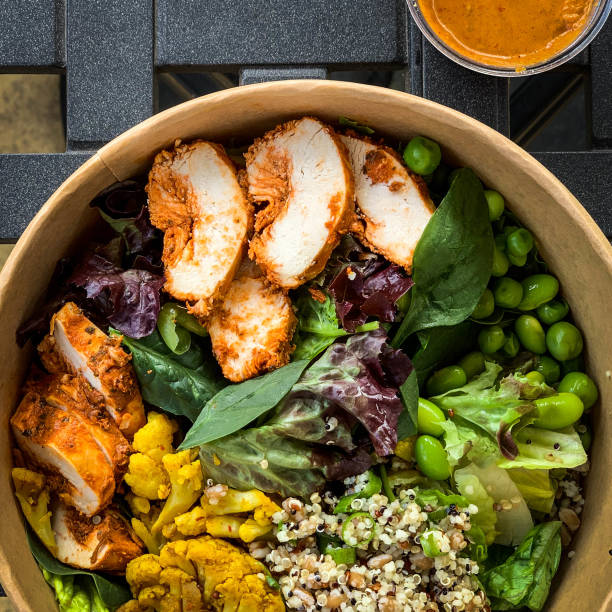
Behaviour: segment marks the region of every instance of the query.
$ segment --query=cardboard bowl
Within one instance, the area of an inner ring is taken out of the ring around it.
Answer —
[[[0,496],[4,513],[0,526],[0,580],[19,612],[54,610],[54,599],[28,549],[20,512],[13,496],[10,479],[11,455],[8,420],[16,405],[24,376],[32,354],[32,347],[19,348],[15,342],[15,330],[33,311],[43,296],[57,260],[75,248],[99,221],[97,213],[87,205],[106,186],[148,170],[155,153],[179,139],[188,140],[198,137],[213,140],[260,134],[282,121],[308,114],[333,122],[341,115],[352,117],[405,141],[412,135],[423,134],[441,143],[446,156],[475,169],[485,183],[504,194],[510,207],[536,236],[543,255],[560,281],[575,318],[585,336],[587,368],[600,389],[600,401],[594,409],[595,436],[582,526],[572,545],[575,555],[571,561],[564,560],[546,609],[562,612],[573,609],[596,611],[612,609],[609,574],[611,541],[608,537],[607,506],[612,503],[612,445],[606,443],[612,436],[612,366],[609,309],[612,296],[612,248],[600,230],[575,198],[551,173],[516,145],[492,129],[453,110],[411,95],[369,86],[338,82],[309,80],[271,83],[235,88],[197,99],[150,118],[109,143],[71,176],[46,203],[24,233],[0,275]]]

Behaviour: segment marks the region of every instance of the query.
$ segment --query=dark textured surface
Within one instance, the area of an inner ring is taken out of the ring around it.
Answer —
[[[153,110],[153,13],[151,0],[130,0],[128,6],[124,0],[67,0],[67,134],[68,146],[80,149],[92,149],[111,139],[151,115]]]
[[[612,145],[612,18],[609,18],[598,37],[591,46],[592,105],[593,137],[602,144]]]
[[[59,68],[65,64],[64,40],[64,22],[65,0],[0,0],[0,65],[24,72],[33,67]]]
[[[262,67],[243,68],[240,72],[240,85],[247,85],[262,82],[295,79],[323,79],[327,78],[327,72],[324,68],[310,67],[274,67],[270,68]]]
[[[242,0],[157,0],[157,61],[160,66],[224,66],[274,64],[403,64],[406,60],[406,48],[404,30],[407,8],[404,0],[293,0]]]
[[[71,153],[67,154],[23,155],[0,155],[0,183],[2,196],[0,200],[0,242],[11,242],[16,240],[39,209],[49,197],[61,184],[65,179],[90,157],[92,153]]]

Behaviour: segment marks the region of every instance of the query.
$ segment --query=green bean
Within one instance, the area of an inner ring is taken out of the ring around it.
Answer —
[[[510,263],[506,254],[495,245],[494,252],[492,270],[491,274],[495,277],[501,277],[505,275],[509,269]]]
[[[533,310],[553,299],[559,291],[559,282],[554,276],[547,274],[534,274],[522,280],[523,298],[518,306],[519,310],[526,311]]]
[[[440,163],[441,159],[441,151],[438,143],[421,136],[419,136],[411,139],[404,150],[403,157],[406,164],[414,173],[421,175],[427,175],[433,173]]]
[[[534,242],[532,234],[526,228],[519,228],[508,235],[506,241],[506,249],[509,255],[512,255],[518,257],[526,256],[531,250],[533,248]]]
[[[436,437],[440,437],[444,433],[444,429],[441,425],[446,419],[445,415],[441,409],[432,402],[420,397],[418,399],[418,405],[417,422],[418,432],[422,434],[428,434]]]
[[[534,421],[534,425],[541,428],[555,430],[562,429],[571,425],[578,421],[582,415],[584,410],[583,404],[580,398],[572,393],[560,393],[556,395],[535,399],[534,402],[539,414],[538,418]]]
[[[537,309],[537,315],[541,322],[547,325],[551,325],[565,318],[569,311],[569,306],[563,298],[559,298],[540,305]]]
[[[490,289],[485,289],[485,290],[480,298],[478,303],[472,313],[472,317],[475,319],[484,319],[488,317],[493,313],[495,305],[494,296]]]
[[[551,385],[559,380],[561,376],[560,364],[556,361],[547,355],[542,355],[537,359],[536,370],[544,377],[545,381],[548,385]]]
[[[598,398],[598,390],[594,381],[587,375],[581,372],[571,372],[566,374],[559,385],[559,392],[568,392],[573,393],[581,399],[584,405],[585,410],[589,410],[594,405]]]
[[[426,385],[428,395],[433,396],[442,394],[448,391],[462,386],[466,384],[467,380],[466,374],[460,366],[456,365],[452,365],[443,368],[435,372],[429,378]]]
[[[420,471],[426,476],[435,480],[446,480],[450,475],[450,468],[446,453],[440,441],[436,438],[429,435],[422,435],[417,438],[415,445],[415,456],[417,465]]]
[[[468,381],[484,371],[485,367],[485,361],[483,353],[478,351],[473,351],[464,356],[459,362],[459,366],[462,367],[466,375]]]
[[[191,334],[185,329],[177,325],[176,316],[177,318],[177,305],[169,302],[162,307],[158,316],[157,327],[161,336],[165,343],[172,352],[179,355],[184,353],[190,348],[191,342]]]
[[[485,190],[484,192],[488,207],[489,211],[489,218],[491,222],[498,220],[504,212],[505,204],[504,198],[501,194],[496,191],[492,190]]]
[[[499,325],[494,325],[481,330],[478,336],[478,343],[481,350],[484,354],[491,354],[500,350],[503,346],[505,342],[505,335],[503,330]]]
[[[508,277],[502,277],[497,280],[494,285],[493,292],[495,303],[497,305],[504,308],[513,309],[517,307],[523,298],[523,286],[517,281]]]
[[[522,345],[528,350],[537,354],[542,354],[546,352],[546,344],[544,331],[540,323],[535,317],[528,315],[520,315],[515,322],[515,331]]]
[[[525,374],[525,379],[526,377],[528,381],[533,384],[540,384],[545,383],[545,377],[539,372],[534,370],[529,372]]]
[[[510,358],[515,357],[518,353],[520,349],[519,341],[516,335],[511,331],[506,338],[503,346],[501,350],[504,354]]]
[[[554,358],[560,361],[565,361],[576,358],[581,354],[583,347],[583,340],[582,335],[576,326],[566,321],[560,321],[552,325],[548,330],[546,334],[546,344],[549,351]]]

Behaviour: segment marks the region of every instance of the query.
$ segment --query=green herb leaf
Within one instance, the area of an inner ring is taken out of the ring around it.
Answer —
[[[174,355],[163,341],[159,333],[156,331],[150,336],[137,340],[123,336],[123,343],[131,352],[133,365],[139,382],[144,400],[172,414],[185,416],[194,422],[206,404],[226,384],[211,359],[206,357],[201,345],[193,341],[189,349],[181,355]]]
[[[414,369],[403,384],[399,387],[400,395],[404,408],[399,416],[397,428],[397,432],[398,442],[417,434],[418,399],[419,395],[419,389],[417,379],[417,374]]]
[[[343,116],[340,116],[338,121],[340,125],[345,127],[349,127],[356,131],[367,135],[371,135],[375,133],[375,130],[365,125],[361,124],[356,121]]]
[[[298,380],[308,364],[310,360],[299,360],[259,377],[226,387],[220,391],[208,402],[187,434],[179,449],[190,448],[202,445],[236,432],[276,406]]]
[[[70,567],[55,559],[31,532],[28,527],[27,534],[28,542],[32,553],[39,565],[51,574],[59,576],[83,576],[91,578],[98,594],[106,606],[113,610],[132,598],[130,590],[125,580],[116,577],[104,576],[100,574]]]
[[[412,275],[415,285],[411,290],[412,296],[410,307],[391,344],[396,348],[402,345],[409,335],[419,330],[433,327],[454,325],[464,320],[471,314],[488,283],[491,273],[494,248],[493,234],[488,216],[488,209],[482,185],[471,169],[461,169],[457,173],[446,196],[430,220],[415,249]]]

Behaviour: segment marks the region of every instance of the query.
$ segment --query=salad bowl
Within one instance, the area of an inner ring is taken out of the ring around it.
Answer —
[[[30,553],[18,506],[12,494],[10,474],[12,459],[8,421],[15,405],[32,355],[32,346],[18,347],[15,332],[40,303],[58,260],[76,251],[95,231],[100,219],[88,203],[108,185],[146,172],[158,151],[176,142],[201,138],[218,141],[257,135],[286,120],[309,114],[331,122],[344,115],[375,128],[377,132],[405,142],[417,133],[440,143],[449,161],[472,168],[487,185],[503,193],[512,212],[534,233],[541,253],[559,279],[569,302],[574,304],[574,318],[587,339],[586,366],[599,387],[600,399],[593,412],[594,438],[582,526],[572,544],[573,558],[564,561],[554,583],[547,609],[561,612],[579,604],[582,610],[612,610],[612,593],[608,577],[612,543],[607,540],[607,506],[612,503],[612,447],[606,443],[612,432],[612,362],[610,351],[609,301],[612,297],[612,248],[600,229],[569,191],[546,169],[516,145],[492,129],[456,111],[408,94],[357,84],[312,80],[279,82],[242,87],[212,94],[160,113],[111,141],[66,180],[46,203],[23,234],[0,275],[0,367],[1,443],[0,483],[4,512],[0,528],[0,581],[19,611],[54,610],[55,602]]]

